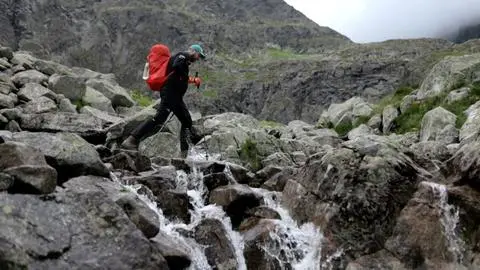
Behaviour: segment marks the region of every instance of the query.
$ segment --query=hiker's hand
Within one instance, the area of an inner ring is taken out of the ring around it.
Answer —
[[[199,88],[201,84],[201,79],[199,77],[195,77],[194,80],[194,82],[193,83],[197,86],[195,87]]]

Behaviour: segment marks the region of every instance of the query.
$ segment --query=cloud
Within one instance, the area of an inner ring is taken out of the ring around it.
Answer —
[[[329,27],[347,36],[355,42],[369,42],[380,41],[388,39],[405,38],[434,37],[456,30],[461,26],[474,22],[480,23],[480,0],[286,0],[286,2],[320,25]]]

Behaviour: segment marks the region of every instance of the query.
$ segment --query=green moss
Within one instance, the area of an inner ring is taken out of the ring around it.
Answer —
[[[258,151],[256,142],[249,138],[241,145],[239,152],[239,155],[240,159],[249,164],[251,168],[255,171],[256,171],[260,170],[262,166],[261,163],[259,153]]]
[[[132,98],[139,106],[143,107],[147,107],[154,103],[154,100],[149,96],[144,94],[139,90],[134,90],[130,93]]]
[[[341,124],[337,125],[334,129],[339,135],[340,136],[344,136],[355,127],[354,126],[352,123],[347,123],[345,124]]]

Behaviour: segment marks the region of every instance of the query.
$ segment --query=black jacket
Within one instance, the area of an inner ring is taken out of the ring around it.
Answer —
[[[181,52],[171,56],[167,68],[167,74],[169,74],[173,71],[174,72],[170,75],[161,92],[162,96],[171,99],[182,99],[186,92],[188,88],[189,66],[188,53]]]

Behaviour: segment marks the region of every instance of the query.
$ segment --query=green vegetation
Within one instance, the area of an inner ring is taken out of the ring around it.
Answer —
[[[154,103],[154,100],[149,96],[144,94],[139,90],[134,90],[130,93],[132,98],[138,105],[138,106],[145,107],[147,107]]]
[[[396,90],[393,94],[386,96],[383,98],[374,106],[373,111],[374,109],[374,114],[381,114],[386,106],[391,105],[398,107],[405,96],[409,95],[414,89],[411,87],[407,86],[403,86]]]
[[[87,103],[81,99],[73,101],[73,105],[75,105],[78,112],[79,110],[80,112],[80,109],[86,106],[91,105]]]
[[[262,167],[256,142],[249,138],[241,145],[239,152],[239,156],[241,160],[248,163],[253,170],[256,171],[260,170]]]
[[[260,126],[264,128],[274,128],[278,127],[283,126],[283,124],[273,121],[267,120],[264,120],[260,121]]]
[[[475,103],[480,100],[480,85],[470,85],[471,91],[469,96],[460,100],[447,104],[446,99],[447,93],[421,101],[416,102],[394,121],[395,127],[395,132],[400,134],[412,131],[419,130],[423,116],[429,111],[439,106],[451,112],[457,116],[456,127],[459,128],[465,123],[466,119],[465,110]]]
[[[217,90],[213,89],[207,89],[209,90],[204,90],[201,92],[204,97],[212,98],[216,98],[218,97],[218,93]]]

